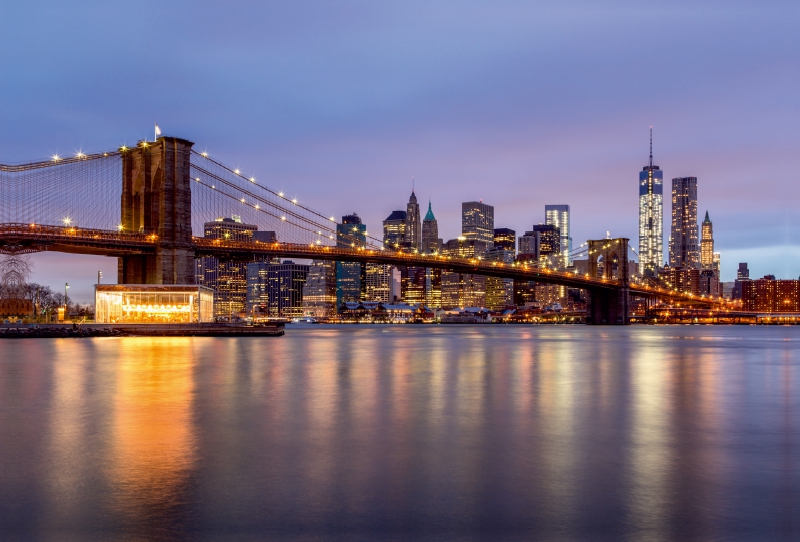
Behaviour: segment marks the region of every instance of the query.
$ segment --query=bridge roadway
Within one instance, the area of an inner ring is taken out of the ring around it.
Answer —
[[[590,277],[571,272],[545,269],[521,263],[493,262],[476,258],[463,258],[440,255],[425,255],[365,248],[341,248],[327,245],[230,241],[192,237],[192,248],[198,256],[210,256],[230,260],[250,260],[256,255],[325,260],[381,263],[399,266],[412,266],[447,269],[455,272],[533,281],[595,291],[617,289],[621,286],[617,281]],[[49,251],[117,257],[133,254],[154,254],[159,241],[156,235],[74,227],[16,223],[0,224],[0,252],[28,252]],[[653,286],[631,283],[628,288],[633,296],[658,299],[687,306],[708,307],[719,306],[718,302]]]

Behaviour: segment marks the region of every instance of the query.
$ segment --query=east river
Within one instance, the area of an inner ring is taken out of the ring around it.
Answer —
[[[351,326],[289,325],[283,338],[167,338],[33,339],[0,341],[0,540],[476,540],[800,540],[800,328],[759,326]]]

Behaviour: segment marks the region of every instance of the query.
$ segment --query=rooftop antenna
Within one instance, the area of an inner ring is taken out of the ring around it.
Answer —
[[[415,178],[416,177],[412,176],[412,194],[415,190]]]
[[[653,161],[652,142],[652,126],[650,126],[650,153],[649,166],[651,170],[653,167]]]

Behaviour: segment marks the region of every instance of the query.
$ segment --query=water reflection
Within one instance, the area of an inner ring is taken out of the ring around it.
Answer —
[[[164,537],[179,529],[184,515],[190,475],[196,460],[196,440],[192,417],[194,391],[192,346],[191,339],[164,339],[134,338],[120,342],[115,374],[115,390],[109,429],[111,439],[108,456],[102,465],[114,489],[111,506],[128,528],[141,529],[155,537]]]
[[[0,526],[22,533],[19,538],[61,539],[64,532],[76,538],[175,540],[188,538],[283,539],[328,538],[336,533],[347,538],[452,539],[509,537],[636,540],[792,538],[800,527],[799,387],[800,343],[790,328],[654,327],[627,328],[474,326],[308,326],[279,339],[111,339],[76,341],[0,342]]]

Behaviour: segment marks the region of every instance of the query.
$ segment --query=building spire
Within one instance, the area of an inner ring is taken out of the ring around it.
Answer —
[[[652,125],[650,128],[650,151],[649,162],[649,166],[652,170],[653,167],[653,163],[652,138]]]

